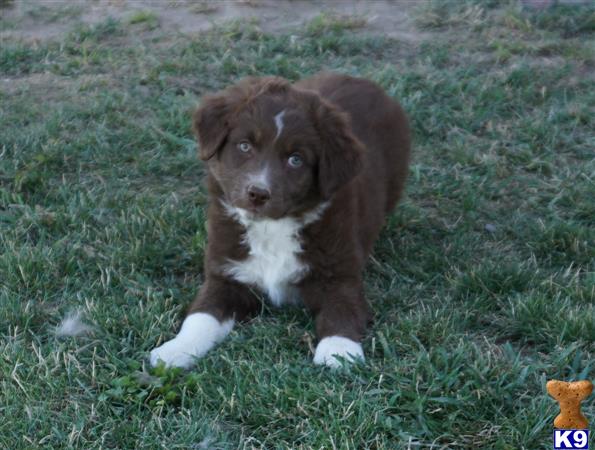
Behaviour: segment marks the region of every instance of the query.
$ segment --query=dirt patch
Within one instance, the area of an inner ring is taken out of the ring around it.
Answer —
[[[331,2],[300,0],[260,0],[188,2],[182,1],[120,0],[100,0],[89,2],[85,0],[53,1],[30,0],[11,3],[1,9],[3,29],[0,33],[0,38],[31,40],[59,39],[77,24],[97,24],[111,17],[126,22],[146,22],[148,26],[158,27],[161,32],[191,34],[206,30],[216,24],[231,20],[254,21],[266,32],[281,32],[297,28],[322,13],[353,16],[362,19],[363,26],[357,31],[381,34],[401,40],[415,42],[423,39],[425,35],[415,28],[411,15],[412,8],[417,7],[416,3],[406,0],[380,0],[376,1],[346,0]]]
[[[106,86],[113,84],[113,79],[108,75],[103,74],[83,75],[76,77],[76,84],[73,78],[61,76],[46,72],[15,77],[5,78],[0,78],[0,92],[7,95],[18,95],[24,93],[43,95],[44,101],[47,102],[64,97],[64,90],[74,95],[82,89],[89,89],[90,87],[102,84]]]

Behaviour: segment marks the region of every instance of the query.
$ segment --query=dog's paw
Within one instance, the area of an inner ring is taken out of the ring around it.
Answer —
[[[227,336],[233,327],[235,321],[229,320],[222,323],[210,314],[204,313],[195,313],[190,315],[185,319],[177,336],[173,339],[154,349],[150,353],[150,364],[155,367],[161,361],[168,367],[173,367],[190,368],[194,363],[196,359],[202,357],[213,347]]]
[[[201,355],[194,354],[192,346],[187,342],[183,342],[183,339],[175,338],[154,349],[150,353],[150,363],[152,367],[156,366],[162,361],[166,367],[171,367],[190,368],[194,363],[196,358]]]
[[[365,361],[363,350],[361,344],[345,337],[337,336],[331,336],[322,339],[317,345],[313,361],[316,365],[325,365],[332,368],[336,368],[341,367],[344,362],[352,363],[357,360]]]

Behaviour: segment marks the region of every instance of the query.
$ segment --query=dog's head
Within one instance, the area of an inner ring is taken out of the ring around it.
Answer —
[[[205,98],[194,116],[194,127],[199,143],[199,153],[223,193],[223,200],[232,207],[249,211],[253,216],[276,219],[289,215],[298,215],[327,200],[359,172],[362,162],[362,146],[350,131],[349,121],[345,114],[313,92],[294,88],[284,79],[272,77],[260,78],[248,78],[224,91]]]

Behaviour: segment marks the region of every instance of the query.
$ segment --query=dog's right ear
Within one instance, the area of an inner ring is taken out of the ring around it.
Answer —
[[[193,116],[193,127],[199,143],[199,155],[202,160],[207,160],[213,157],[218,150],[224,145],[230,130],[229,119],[231,106],[227,95],[221,94],[214,95],[205,97],[201,105],[195,112]]]

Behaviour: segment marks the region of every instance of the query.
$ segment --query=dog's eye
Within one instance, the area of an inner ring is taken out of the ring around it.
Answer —
[[[240,141],[237,146],[240,151],[245,153],[249,152],[252,148],[251,144],[247,141]]]
[[[302,166],[303,165],[303,161],[302,157],[298,154],[292,154],[288,159],[288,163],[290,167],[294,168],[298,168]]]

